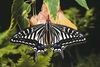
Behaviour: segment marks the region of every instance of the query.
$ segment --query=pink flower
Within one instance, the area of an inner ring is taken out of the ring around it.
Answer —
[[[31,26],[38,24],[45,24],[46,20],[47,20],[49,15],[48,12],[47,8],[45,4],[43,4],[41,9],[41,13],[40,11],[39,14],[35,16],[33,16],[31,17],[30,22]]]
[[[32,26],[38,24],[45,24],[46,20],[48,19],[52,22],[50,23],[54,23],[54,20],[53,22],[52,18],[50,18],[48,11],[48,10],[45,4],[43,4],[41,9],[41,13],[40,11],[39,14],[35,16],[32,16],[30,20],[30,25]],[[57,20],[55,22],[57,24],[64,25],[72,28],[77,30],[77,28],[70,20],[66,18],[62,10],[59,8],[58,13]]]

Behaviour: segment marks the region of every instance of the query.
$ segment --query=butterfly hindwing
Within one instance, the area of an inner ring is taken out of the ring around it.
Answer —
[[[51,24],[51,30],[52,34],[51,32],[52,41],[51,45],[53,49],[51,49],[55,52],[60,52],[63,58],[64,58],[63,54],[63,50],[68,46],[76,44],[78,44],[82,43],[86,41],[86,38],[82,35],[84,34],[82,34],[78,31],[66,26],[55,24]]]
[[[46,41],[45,34],[46,36],[45,29],[45,25],[43,24],[38,24],[40,25],[36,25],[32,27],[27,28],[23,30],[22,30],[14,35],[11,39],[11,42],[16,43],[24,44],[30,46],[35,52],[35,58],[38,54],[39,53],[43,53],[47,50],[44,49],[47,49]]]

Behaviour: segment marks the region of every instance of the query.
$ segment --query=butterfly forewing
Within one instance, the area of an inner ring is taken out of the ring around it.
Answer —
[[[51,45],[53,49],[51,49],[55,52],[60,52],[62,55],[62,57],[64,57],[63,54],[63,51],[66,47],[71,45],[84,43],[86,40],[86,38],[82,35],[84,34],[82,34],[78,31],[66,26],[55,24],[51,24],[50,28],[51,26],[51,35],[52,39],[51,43],[52,41]]]
[[[44,53],[45,51],[45,49],[47,49],[46,41],[45,34],[46,36],[45,29],[45,25],[44,24],[40,24],[38,25],[24,29],[25,30],[22,30],[14,35],[11,39],[11,42],[16,43],[25,44],[29,46],[31,46],[31,48],[35,51],[36,55],[35,55],[36,57],[38,53]]]
[[[60,40],[68,40],[69,42],[68,44],[70,44],[71,42],[75,44],[75,43],[83,43],[83,42],[86,42],[86,39],[83,34],[78,31],[71,28],[70,27],[64,26],[63,25],[58,25],[58,24],[52,24],[52,28],[53,28],[53,30],[56,30],[56,32],[53,32],[57,34],[58,33],[59,36],[59,38],[62,38]],[[76,42],[74,43],[74,42]],[[57,31],[58,31],[58,32]],[[68,39],[69,39],[69,40]],[[71,39],[71,40],[70,40]],[[66,42],[66,41],[65,41]]]

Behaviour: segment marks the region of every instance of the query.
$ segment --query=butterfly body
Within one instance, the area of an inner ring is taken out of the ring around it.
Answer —
[[[43,53],[47,51],[48,47],[50,47],[53,52],[60,52],[63,58],[64,58],[63,51],[66,47],[70,45],[83,43],[86,42],[86,38],[78,31],[66,26],[57,24],[52,24],[51,25],[50,20],[47,20],[45,24],[40,24],[27,28],[23,30],[22,30],[14,35],[11,39],[11,42],[15,43],[19,43],[28,45],[28,46],[32,47],[32,48],[35,52],[35,58],[38,54],[39,53]]]

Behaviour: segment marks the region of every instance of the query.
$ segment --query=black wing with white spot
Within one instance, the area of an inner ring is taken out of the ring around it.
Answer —
[[[16,43],[25,44],[32,47],[32,48],[35,52],[35,58],[38,54],[39,53],[44,53],[46,50],[47,48],[46,39],[45,35],[46,37],[45,29],[45,25],[43,24],[38,24],[40,25],[36,25],[32,27],[27,28],[23,30],[22,30],[14,35],[11,39],[11,42]]]
[[[50,28],[51,32],[51,40],[52,38],[51,42],[52,50],[55,52],[60,52],[63,58],[64,58],[63,51],[66,47],[74,44],[80,44],[86,42],[86,38],[82,35],[84,34],[82,34],[78,31],[66,26],[55,24],[51,24]]]

